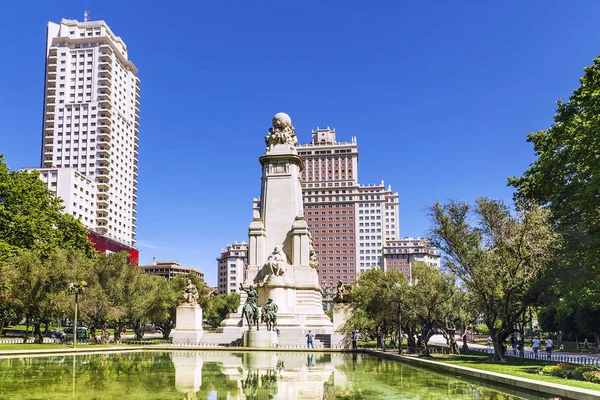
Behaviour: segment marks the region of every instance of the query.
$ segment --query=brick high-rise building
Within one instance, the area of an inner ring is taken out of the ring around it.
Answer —
[[[319,274],[322,286],[333,286],[339,281],[349,284],[353,283],[359,274],[374,267],[382,267],[382,249],[386,240],[396,240],[399,234],[398,195],[382,184],[378,185],[361,186],[358,182],[358,147],[355,137],[349,142],[337,142],[335,129],[323,128],[312,131],[312,141],[308,144],[303,144],[298,147],[298,153],[303,160],[304,168],[301,176],[304,200],[304,213],[311,232],[316,253],[320,259]]]
[[[102,236],[130,247],[135,244],[139,113],[139,80],[136,67],[128,58],[127,47],[121,38],[115,35],[104,21],[82,22],[63,19],[60,24],[49,22],[47,29],[46,58],[41,165],[41,177],[64,176],[65,186],[69,185],[74,172],[57,174],[57,170],[68,168],[87,178],[84,187],[93,202],[87,211],[79,208],[81,202],[69,196],[80,196],[79,190],[63,191],[58,193],[69,208],[72,204],[79,209],[71,211],[90,229],[92,236]],[[87,188],[89,180],[93,188]]]

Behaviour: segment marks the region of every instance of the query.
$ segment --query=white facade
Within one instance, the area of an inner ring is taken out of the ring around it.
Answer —
[[[422,238],[405,237],[407,238],[387,242],[383,249],[384,265],[384,270],[396,269],[403,273],[410,281],[412,277],[412,266],[415,261],[420,261],[439,268],[441,267],[441,257],[437,252],[435,247],[430,244],[429,240]]]
[[[127,48],[121,38],[115,36],[104,21],[82,22],[63,19],[60,24],[49,22],[47,30],[46,67],[41,168],[72,168],[95,182],[95,219],[91,225],[96,232],[128,245],[135,245],[136,199],[139,114],[139,80],[136,76],[137,68],[128,59]],[[65,203],[71,203],[70,199],[64,197]]]
[[[55,195],[62,199],[65,207],[64,213],[72,215],[80,220],[83,225],[90,229],[94,229],[96,217],[96,187],[95,183],[74,168],[43,168],[38,170],[34,170],[30,169],[29,171],[39,171],[39,177]]]
[[[235,242],[232,244],[228,244],[226,248],[222,250],[220,258],[217,258],[218,278],[218,293],[233,293],[238,292],[240,284],[244,282],[245,277],[244,275],[246,266],[248,259],[248,243],[243,242],[239,243]]]
[[[356,237],[357,259],[357,275],[374,268],[379,268],[383,267],[382,249],[386,242],[396,240],[399,233],[398,193],[393,193],[390,187],[386,190],[383,180],[381,185],[368,185],[359,187],[356,205],[356,225],[357,233]]]

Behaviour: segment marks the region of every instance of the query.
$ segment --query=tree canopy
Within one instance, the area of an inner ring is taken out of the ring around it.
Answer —
[[[553,222],[564,239],[565,244],[554,266],[553,280],[547,286],[554,285],[559,293],[559,299],[570,307],[558,306],[561,311],[572,310],[577,316],[578,327],[583,334],[593,333],[600,348],[600,299],[600,103],[597,99],[600,94],[600,57],[594,60],[593,65],[584,68],[584,75],[580,80],[580,86],[575,89],[567,102],[559,101],[553,124],[549,129],[527,134],[527,141],[533,144],[536,159],[521,176],[508,179],[509,184],[516,189],[515,198],[534,202],[548,209]],[[564,313],[555,313],[556,320],[553,326],[564,326],[559,320]],[[577,293],[577,302],[570,301],[573,293]],[[555,308],[550,299],[545,306]],[[570,328],[566,331],[575,335],[575,330]]]
[[[535,283],[551,261],[559,244],[559,237],[554,231],[549,221],[548,211],[537,206],[518,207],[515,214],[501,201],[479,198],[474,207],[462,202],[452,201],[446,204],[436,203],[429,210],[432,221],[431,238],[432,244],[444,252],[446,265],[472,294],[494,341],[495,359],[504,360],[503,342],[512,332],[518,320],[530,305],[536,303]]]
[[[5,263],[11,257],[26,249],[39,252],[43,256],[48,256],[57,249],[71,249],[85,252],[89,257],[92,253],[92,245],[88,238],[87,229],[72,215],[64,214],[62,200],[53,194],[40,179],[37,171],[9,171],[2,155],[0,155],[0,264]]]

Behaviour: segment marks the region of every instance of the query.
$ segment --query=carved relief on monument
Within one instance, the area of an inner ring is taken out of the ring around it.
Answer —
[[[268,152],[275,144],[287,144],[294,147],[298,144],[297,136],[291,121],[291,118],[285,113],[280,112],[275,115],[272,121],[272,126],[269,130],[269,134],[265,137],[265,141]]]
[[[287,163],[272,163],[270,164],[269,173],[272,174],[285,174],[289,172],[289,164]]]
[[[283,251],[280,246],[275,246],[275,248],[271,255],[270,254],[265,265],[270,275],[281,276],[285,274],[288,265],[287,256]]]

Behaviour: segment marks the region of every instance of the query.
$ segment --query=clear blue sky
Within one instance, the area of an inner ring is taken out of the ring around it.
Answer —
[[[84,8],[91,9],[91,20],[102,19],[126,42],[141,79],[138,233],[141,263],[149,263],[154,255],[204,269],[208,283],[216,284],[216,261],[221,247],[235,240],[246,240],[252,199],[260,194],[260,166],[257,160],[264,150],[264,138],[273,114],[283,110],[291,115],[302,143],[310,140],[310,131],[322,123],[337,128],[339,140],[359,139],[359,181],[363,184],[384,182],[400,193],[401,236],[425,235],[429,222],[423,210],[436,200],[461,199],[472,201],[480,195],[511,200],[505,177],[521,174],[533,159],[532,147],[525,142],[525,133],[546,128],[551,124],[557,98],[568,98],[583,70],[600,51],[599,1],[375,1],[116,1],[111,0],[61,1],[5,1],[0,5],[0,22],[5,36],[0,59],[0,150],[11,169],[39,166],[44,70],[45,30],[47,21],[59,22],[62,17],[82,20]]]

